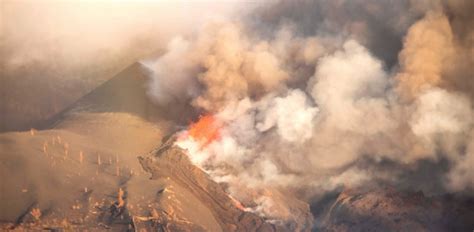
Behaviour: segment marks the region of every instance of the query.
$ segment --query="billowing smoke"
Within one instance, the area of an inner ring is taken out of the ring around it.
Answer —
[[[172,101],[189,103],[199,112],[203,112],[207,131],[197,133],[190,130],[181,132],[176,144],[187,150],[191,160],[207,172],[217,181],[227,184],[229,192],[251,210],[276,219],[288,219],[291,215],[288,203],[272,193],[272,189],[283,189],[311,198],[342,187],[353,187],[371,183],[396,183],[403,169],[416,170],[419,162],[428,160],[435,163],[449,162],[449,170],[432,182],[441,182],[442,191],[466,193],[474,189],[474,172],[470,168],[474,163],[473,61],[474,55],[472,26],[474,5],[471,1],[340,1],[316,1],[278,2],[256,9],[240,20],[212,22],[193,36],[177,38],[171,42],[166,53],[147,66],[154,72],[150,81],[149,95],[158,103],[166,104]],[[422,188],[420,183],[414,183],[411,188]]]

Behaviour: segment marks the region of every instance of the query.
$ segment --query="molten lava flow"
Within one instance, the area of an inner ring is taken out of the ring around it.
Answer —
[[[197,122],[191,124],[189,127],[187,134],[189,137],[200,143],[201,147],[203,147],[209,144],[220,137],[220,126],[216,119],[211,115],[204,115],[206,116],[201,116]]]

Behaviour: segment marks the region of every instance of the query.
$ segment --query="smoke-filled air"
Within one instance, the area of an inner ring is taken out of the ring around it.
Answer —
[[[52,229],[131,231],[461,231],[474,229],[474,34],[474,0],[334,0],[190,1],[47,1],[43,4],[33,1],[2,3],[1,49],[2,85],[0,140],[2,156],[0,214],[0,229]]]

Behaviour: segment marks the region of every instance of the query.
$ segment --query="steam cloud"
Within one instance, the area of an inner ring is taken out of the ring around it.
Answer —
[[[394,163],[401,167],[416,168],[417,163],[424,160],[435,162],[448,161],[450,168],[442,177],[443,189],[450,192],[471,191],[474,187],[474,172],[471,167],[474,163],[474,115],[472,103],[474,96],[473,77],[474,53],[473,42],[474,34],[472,13],[474,5],[471,1],[368,1],[327,1],[278,2],[257,9],[243,20],[227,21],[209,24],[197,34],[189,38],[177,38],[171,42],[166,53],[148,66],[153,72],[148,93],[160,104],[187,100],[198,110],[213,115],[221,128],[221,137],[203,148],[191,138],[178,140],[177,145],[188,150],[191,160],[209,173],[215,180],[228,184],[231,194],[248,205],[249,209],[277,219],[292,217],[288,210],[289,205],[268,193],[275,189],[297,191],[310,198],[343,186],[349,187],[363,185],[375,180],[395,183],[400,172],[389,167],[383,168],[384,162]],[[309,20],[300,15],[310,15]],[[333,16],[326,14],[329,9]]]

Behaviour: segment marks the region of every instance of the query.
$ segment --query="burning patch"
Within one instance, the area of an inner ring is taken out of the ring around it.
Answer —
[[[214,141],[220,139],[220,131],[221,127],[220,123],[216,120],[214,116],[210,115],[203,115],[205,116],[200,116],[198,121],[190,124],[187,130],[182,133],[178,138],[178,143],[186,143],[186,140],[190,140],[190,142],[196,143],[199,149],[202,149]]]
[[[187,136],[197,141],[201,144],[202,148],[203,147],[220,138],[220,126],[217,120],[211,115],[204,115],[206,116],[201,116],[197,122],[191,124],[187,132]]]

